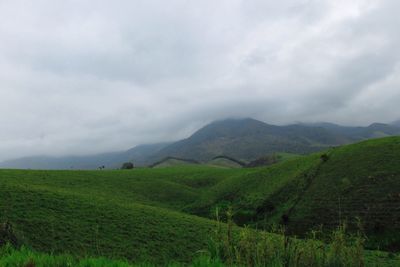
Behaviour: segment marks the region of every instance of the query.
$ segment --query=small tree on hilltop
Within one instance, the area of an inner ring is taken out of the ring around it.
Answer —
[[[121,168],[122,169],[133,169],[134,168],[134,164],[131,162],[127,162],[123,163],[123,164]]]

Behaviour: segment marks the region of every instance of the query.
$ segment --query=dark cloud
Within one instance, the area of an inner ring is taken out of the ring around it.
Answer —
[[[340,1],[302,0],[269,1],[255,0],[190,1],[180,0],[117,1],[39,0],[34,2],[21,0],[9,1],[0,1],[0,117],[0,159],[37,154],[84,154],[128,148],[140,143],[175,140],[186,136],[199,127],[213,120],[229,117],[252,117],[272,123],[283,124],[299,121],[330,121],[345,124],[368,124],[375,121],[388,122],[399,118],[400,53],[399,16],[400,3],[396,0],[373,1],[369,0]]]

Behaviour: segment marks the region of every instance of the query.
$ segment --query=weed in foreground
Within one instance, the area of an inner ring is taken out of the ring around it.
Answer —
[[[218,212],[216,213],[217,225],[209,244],[209,254],[211,259],[215,261],[222,262],[229,266],[267,266],[300,267],[304,266],[311,267],[350,267],[354,266],[361,267],[365,266],[364,257],[364,246],[365,238],[360,232],[355,235],[348,235],[345,222],[331,233],[329,245],[318,240],[318,231],[311,232],[310,236],[306,240],[302,240],[288,237],[284,227],[274,227],[270,234],[254,230],[247,227],[239,228],[234,225],[232,218],[232,211],[230,208],[227,213],[227,223],[225,226],[221,221]]]

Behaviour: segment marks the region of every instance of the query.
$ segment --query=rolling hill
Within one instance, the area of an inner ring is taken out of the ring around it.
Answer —
[[[143,262],[151,260],[156,263],[172,261],[190,261],[196,251],[207,247],[207,235],[215,225],[212,221],[194,216],[184,214],[165,208],[184,205],[183,203],[192,202],[197,192],[186,185],[167,181],[163,182],[156,178],[151,181],[141,180],[140,174],[133,182],[129,172],[83,172],[65,171],[61,172],[41,171],[0,171],[0,221],[7,221],[11,222],[22,243],[40,251],[52,253],[71,253],[77,257],[90,256],[101,256],[111,258],[119,258]],[[168,172],[159,175],[164,177]]]
[[[231,206],[233,210],[233,219],[239,225],[247,225],[259,229],[266,229],[273,224],[285,224],[290,234],[304,236],[309,231],[323,225],[324,232],[330,232],[342,221],[347,221],[350,231],[356,232],[357,217],[361,221],[368,238],[368,247],[398,251],[399,247],[400,198],[398,194],[400,186],[400,137],[388,137],[340,147],[307,156],[290,158],[271,166],[255,168],[223,168],[200,165],[185,165],[163,168],[140,168],[132,170],[98,171],[0,170],[0,222],[10,221],[22,243],[38,251],[50,253],[67,253],[82,257],[92,257],[103,256],[114,259],[126,259],[137,262],[150,259],[155,263],[167,262],[171,260],[185,262],[192,260],[196,252],[207,247],[210,233],[216,226],[212,219],[217,206],[222,211]]]
[[[230,168],[241,168],[246,166],[246,163],[238,160],[231,157],[221,155],[221,156],[214,157],[214,158],[206,163],[208,165],[217,167]]]
[[[366,233],[369,238],[368,243],[370,247],[379,247],[394,250],[400,249],[400,197],[399,193],[400,183],[400,137],[390,137],[381,139],[376,139],[332,149],[325,152],[289,160],[267,167],[250,169],[254,172],[229,177],[218,183],[204,193],[189,209],[192,213],[204,216],[209,216],[209,211],[216,207],[222,207],[233,206],[235,210],[235,219],[237,223],[257,225],[261,227],[277,223],[284,223],[292,234],[303,235],[312,229],[318,229],[322,224],[326,231],[330,231],[342,222],[346,221],[351,229],[356,230],[357,221],[361,222]]]
[[[162,168],[176,166],[181,166],[188,165],[199,164],[199,162],[194,160],[189,159],[185,159],[173,157],[167,157],[163,159],[150,165],[149,167],[154,168]]]

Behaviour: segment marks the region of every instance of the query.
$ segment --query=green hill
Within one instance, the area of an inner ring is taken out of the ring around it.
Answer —
[[[92,172],[0,171],[0,221],[9,221],[14,225],[17,235],[22,238],[22,242],[39,251],[62,253],[69,253],[79,256],[103,256],[111,258],[124,258],[141,262],[151,260],[161,262],[172,260],[189,261],[195,252],[206,247],[208,234],[215,224],[211,221],[162,208],[164,200],[171,200],[163,206],[174,206],[184,202],[191,202],[196,195],[189,187],[170,182],[161,182],[156,179],[150,182],[140,181],[129,183],[129,179],[123,171],[106,173]],[[153,203],[152,207],[140,203]],[[144,193],[134,194],[139,191]]]
[[[245,164],[247,163],[238,160],[231,157],[225,156],[219,156],[215,157],[206,163],[207,165],[211,166],[229,168],[241,168],[247,165]]]
[[[190,165],[199,164],[199,162],[195,160],[187,159],[172,157],[167,157],[157,162],[150,165],[149,167],[154,168],[163,168],[168,167],[181,166]]]
[[[321,224],[330,229],[340,221],[346,220],[354,227],[359,218],[372,243],[376,243],[380,246],[394,250],[400,249],[400,138],[394,137],[368,141],[353,145],[337,148],[328,152],[329,159],[317,167],[314,174],[309,177],[309,183],[304,191],[298,197],[295,204],[288,211],[289,225],[295,233],[300,233],[311,226],[316,227]]]
[[[372,140],[329,150],[327,152],[285,161],[272,166],[252,169],[250,173],[234,175],[219,182],[202,195],[197,202],[190,207],[191,212],[205,216],[215,207],[225,207],[233,204],[235,211],[235,220],[240,224],[252,224],[261,227],[275,223],[285,223],[293,234],[301,235],[322,225],[326,230],[330,230],[337,226],[340,221],[347,221],[353,230],[359,219],[369,237],[369,246],[395,250],[400,248],[400,209],[400,197],[399,193],[400,183],[400,137],[391,137]]]
[[[169,156],[194,159],[200,161],[206,162],[219,155],[224,155],[246,161],[251,161],[269,154],[278,153],[305,154],[324,150],[330,147],[335,146],[348,144],[372,138],[400,135],[400,128],[388,124],[375,123],[367,127],[346,127],[328,123],[310,124],[298,124],[283,126],[270,125],[260,121],[252,119],[229,119],[211,123],[200,129],[188,138],[169,145],[163,148],[148,159],[152,161]]]
[[[393,250],[399,249],[400,211],[400,137],[390,137],[341,147],[308,156],[290,158],[271,166],[255,168],[218,168],[202,165],[184,165],[162,168],[140,168],[132,170],[102,171],[62,171],[0,170],[0,222],[10,221],[22,242],[35,250],[51,253],[68,253],[78,256],[101,256],[113,259],[126,259],[137,262],[150,260],[157,263],[173,261],[189,262],[197,252],[207,247],[211,230],[215,228],[215,222],[207,218],[213,218],[215,207],[222,209],[232,206],[234,212],[233,219],[240,225],[246,224],[262,230],[275,223],[286,224],[289,233],[302,236],[321,225],[326,232],[332,230],[342,221],[347,221],[351,231],[355,232],[356,217],[363,223],[369,247]]]
[[[65,156],[61,157],[39,156],[28,157],[0,162],[0,168],[39,169],[66,169],[70,170],[97,169],[103,166],[107,169],[115,169],[120,167],[123,162],[134,162],[135,166],[147,166],[162,161],[166,158],[190,159],[205,163],[220,155],[224,155],[246,162],[277,153],[306,154],[324,150],[331,147],[348,144],[368,139],[400,135],[400,129],[395,123],[391,125],[379,123],[375,123],[365,127],[349,127],[328,123],[298,124],[282,126],[272,125],[257,120],[249,119],[230,119],[212,122],[197,131],[187,138],[173,143],[162,143],[147,145],[139,145],[129,150],[116,152],[85,156]],[[171,165],[177,165],[173,161]]]
[[[201,161],[206,162],[220,155],[225,155],[242,160],[252,160],[271,153],[278,152],[286,152],[300,154],[314,152],[328,147],[334,145],[343,144],[347,140],[342,140],[328,131],[320,127],[312,127],[300,125],[284,126],[276,126],[267,124],[257,120],[249,119],[235,120],[233,119],[214,122],[204,127],[196,132],[188,138],[170,145],[162,149],[152,157],[153,159],[169,156],[184,158],[192,158]]]

